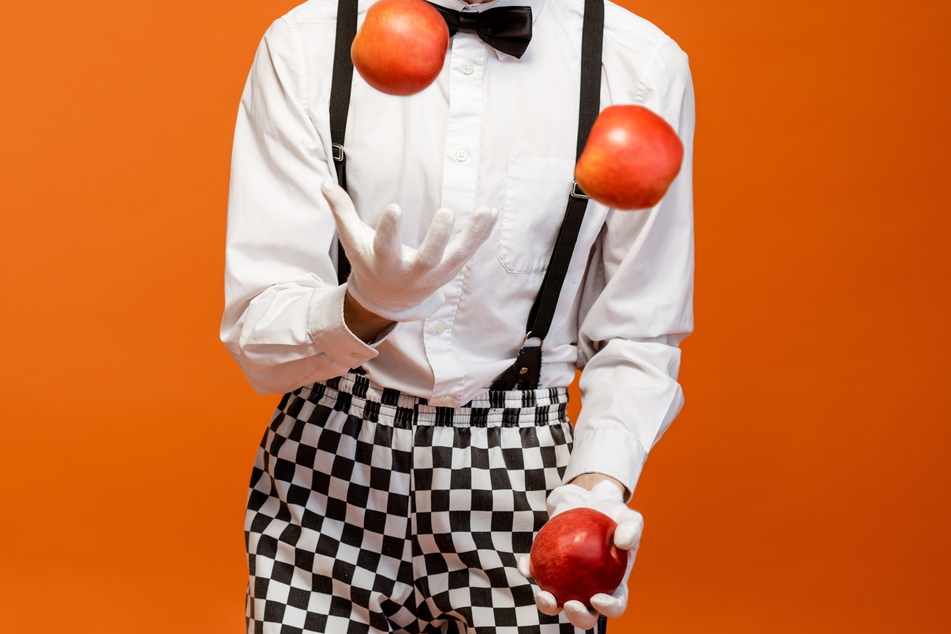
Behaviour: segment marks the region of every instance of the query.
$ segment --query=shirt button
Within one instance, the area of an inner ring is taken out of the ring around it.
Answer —
[[[445,322],[443,321],[438,321],[434,326],[434,331],[436,334],[440,334],[445,330],[446,326]]]
[[[474,67],[472,63],[465,61],[462,66],[462,72],[467,75],[471,75],[474,71]]]
[[[456,155],[455,154],[457,161],[462,162],[466,161],[469,155],[467,154],[469,153],[464,150],[457,150]]]
[[[450,406],[454,404],[454,400],[452,396],[447,396],[440,400],[442,405],[446,406]]]

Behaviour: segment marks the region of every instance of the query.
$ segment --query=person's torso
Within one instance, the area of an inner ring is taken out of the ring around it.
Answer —
[[[484,205],[497,209],[500,215],[492,235],[458,276],[443,289],[447,302],[426,320],[400,324],[379,347],[380,355],[365,366],[371,380],[448,405],[461,405],[484,388],[511,363],[524,340],[527,317],[542,280],[571,192],[576,151],[583,5],[580,0],[534,0],[533,40],[521,59],[499,54],[473,34],[460,32],[451,39],[444,68],[433,84],[412,97],[389,96],[375,90],[354,73],[345,145],[348,189],[362,218],[372,227],[385,206],[396,201],[404,209],[403,240],[411,248],[420,242],[436,209],[445,206],[456,212],[456,226],[461,228],[473,210]],[[589,260],[609,210],[591,201],[577,242],[551,330],[544,344],[542,386],[566,385],[573,380],[577,358],[578,306]],[[329,127],[325,133],[333,33],[334,0],[313,0],[288,14],[304,44],[312,117],[329,149]],[[634,102],[639,83],[638,69],[649,61],[625,58],[623,64],[613,64],[613,38],[606,36],[601,107],[616,101]],[[654,26],[610,4],[608,16],[624,15],[625,37],[644,38],[644,53],[663,36]],[[519,2],[497,0],[478,9]],[[370,3],[360,2],[360,24]]]

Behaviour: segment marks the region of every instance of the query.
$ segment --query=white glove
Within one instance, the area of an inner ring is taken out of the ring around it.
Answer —
[[[453,279],[468,259],[490,234],[497,217],[496,210],[481,207],[475,211],[464,229],[453,238],[454,213],[446,207],[438,210],[418,250],[407,247],[400,242],[401,209],[394,203],[384,209],[375,231],[360,219],[347,192],[330,181],[322,183],[321,189],[335,218],[340,240],[351,263],[348,291],[357,302],[377,315],[395,321],[410,321],[428,317],[445,301],[440,288]]]
[[[609,516],[618,524],[614,536],[614,543],[617,548],[628,551],[627,567],[620,585],[612,594],[598,593],[589,599],[593,609],[588,609],[581,601],[569,600],[561,608],[552,593],[538,589],[535,594],[536,605],[542,613],[553,616],[564,610],[569,622],[577,628],[588,629],[595,627],[600,613],[610,618],[618,618],[626,608],[628,596],[628,580],[635,558],[643,528],[643,519],[640,513],[631,509],[624,503],[622,493],[616,485],[609,481],[602,481],[590,490],[571,484],[563,485],[553,490],[546,501],[550,518],[570,509],[582,507],[595,509]],[[530,555],[523,555],[518,561],[518,571],[527,578],[532,577]]]

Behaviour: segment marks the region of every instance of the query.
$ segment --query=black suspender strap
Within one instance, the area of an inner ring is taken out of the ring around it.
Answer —
[[[346,189],[346,157],[344,149],[344,143],[350,102],[353,68],[350,52],[351,45],[357,30],[358,0],[339,0],[337,17],[330,105],[330,122],[333,160],[340,187]],[[342,246],[338,244],[337,263],[338,283],[342,284],[349,277],[350,265]]]
[[[587,198],[575,182],[570,193],[564,221],[557,237],[553,253],[538,295],[530,313],[527,328],[528,336],[544,339],[548,333],[562,286],[587,206]],[[586,0],[582,43],[581,82],[576,160],[580,157],[586,143],[589,132],[600,111],[601,59],[604,11],[603,0]]]
[[[529,315],[526,331],[526,341],[538,339],[537,345],[523,345],[513,365],[496,379],[491,390],[534,389],[538,387],[540,379],[542,341],[548,334],[586,209],[587,197],[574,182],[568,201],[566,214],[555,243],[550,261],[537,296]],[[576,160],[581,155],[591,128],[600,111],[601,59],[603,36],[604,8],[603,0],[585,0],[582,46],[578,133],[576,151]]]

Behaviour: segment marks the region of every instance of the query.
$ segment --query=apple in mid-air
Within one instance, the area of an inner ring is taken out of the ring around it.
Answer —
[[[623,580],[628,560],[628,551],[619,549],[614,544],[614,533],[618,523],[604,514],[591,508],[575,508],[555,515],[538,532],[531,548],[530,557],[532,575],[541,589],[550,592],[561,606],[568,600],[578,600],[590,608],[590,598],[597,593],[613,593]]]
[[[423,0],[379,0],[368,9],[363,23],[355,36],[351,46],[351,58],[356,69],[369,85],[386,94],[404,96],[417,93],[431,84],[443,67],[449,39],[449,33],[445,20],[436,9]]]
[[[619,210],[645,209],[657,205],[679,172],[684,154],[683,144],[674,129],[662,118],[647,108],[637,105],[613,105],[604,109],[597,117],[575,169],[575,179],[585,194],[598,202]]]

